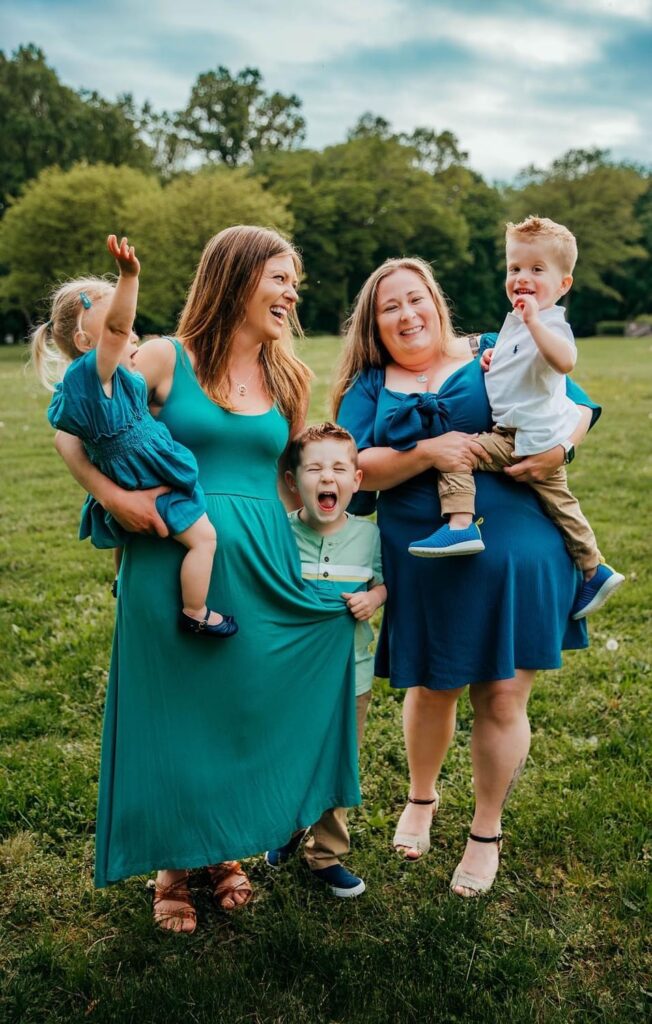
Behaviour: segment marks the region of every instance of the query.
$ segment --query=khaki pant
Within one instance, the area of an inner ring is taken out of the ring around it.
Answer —
[[[347,809],[338,807],[326,810],[317,823],[312,826],[311,833],[304,846],[306,861],[311,869],[319,869],[329,867],[339,863],[341,858],[349,854],[350,842],[347,826]],[[371,690],[356,697],[357,737],[359,751],[361,744],[368,710],[371,698]]]
[[[565,467],[561,466],[554,474],[544,481],[528,483],[540,498],[546,512],[562,533],[568,552],[580,570],[592,569],[603,560],[597,545],[595,536],[578,503],[568,487]],[[442,515],[447,516],[454,513],[475,514],[475,487],[472,473],[441,473],[438,477],[438,486]],[[491,463],[481,463],[477,468],[484,471],[500,471],[506,467],[518,464],[521,458],[514,455],[514,430],[496,427],[492,432],[482,433],[475,439],[491,457]]]

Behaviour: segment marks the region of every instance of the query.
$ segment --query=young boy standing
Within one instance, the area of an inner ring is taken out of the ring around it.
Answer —
[[[315,586],[338,591],[356,620],[355,642],[357,733],[360,746],[371,695],[373,660],[369,648],[373,635],[369,620],[386,599],[387,593],[383,582],[379,532],[375,524],[348,514],[346,509],[360,485],[362,473],[357,464],[357,449],[351,433],[336,425],[326,423],[307,428],[289,447],[286,481],[291,491],[298,494],[303,507],[288,516],[299,548],[303,578]],[[266,863],[277,869],[297,850],[305,835],[311,832],[305,844],[305,857],[313,876],[328,885],[332,894],[342,898],[359,896],[365,889],[364,881],[346,869],[340,861],[350,850],[346,808],[333,808],[326,811],[312,828],[295,833],[285,846],[266,852]]]
[[[560,446],[564,449],[564,465],[570,463],[575,455],[572,435],[581,417],[577,406],[566,396],[565,377],[575,366],[576,352],[573,334],[558,300],[570,290],[578,248],[573,234],[564,226],[546,218],[530,217],[520,223],[506,225],[506,292],[514,310],[508,314],[498,337],[486,378],[486,388],[495,424],[492,431],[475,437],[493,461],[478,465],[480,470],[499,471],[518,462],[522,458]],[[561,530],[569,554],[585,578],[571,612],[572,618],[578,620],[599,609],[625,578],[604,563],[593,532],[568,486],[565,465],[543,481],[531,482],[549,516]],[[475,489],[472,473],[441,474],[437,477],[442,516],[449,521],[427,538],[410,543],[410,553],[424,558],[474,554],[484,549],[478,525],[471,520],[475,510]]]

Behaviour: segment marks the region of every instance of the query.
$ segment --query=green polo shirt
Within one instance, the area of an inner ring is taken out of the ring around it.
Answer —
[[[289,520],[298,545],[301,561],[302,578],[317,587],[335,590],[339,593],[366,590],[383,583],[380,536],[377,526],[372,522],[347,514],[345,523],[337,532],[326,535],[321,535],[300,521],[298,511],[289,513]],[[368,647],[373,638],[373,631],[368,621],[356,622],[355,635],[356,696],[366,692],[371,688],[373,676],[373,657]]]

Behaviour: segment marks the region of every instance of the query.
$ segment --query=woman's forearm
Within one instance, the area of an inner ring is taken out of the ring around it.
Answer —
[[[413,449],[403,452],[387,447],[377,447],[364,450],[359,454],[359,465],[363,472],[362,490],[388,490],[432,468],[445,472],[470,472],[476,468],[479,459],[489,461],[485,451],[474,439],[472,435],[452,431],[438,437],[419,441]]]
[[[170,533],[159,513],[156,504],[157,497],[170,491],[170,486],[160,486],[152,489],[130,491],[122,488],[105,475],[90,462],[79,439],[71,435],[58,431],[55,440],[55,447],[64,460],[71,474],[83,488],[95,498],[127,531],[154,533],[161,537],[166,537]]]

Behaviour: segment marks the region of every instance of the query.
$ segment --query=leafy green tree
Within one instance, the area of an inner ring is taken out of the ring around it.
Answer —
[[[194,148],[200,151],[210,160],[236,166],[249,160],[255,152],[266,149],[289,149],[300,143],[305,136],[305,122],[300,113],[301,102],[296,95],[285,96],[278,92],[267,95],[263,90],[261,73],[255,68],[245,68],[233,76],[226,67],[220,66],[216,70],[200,74],[193,87],[188,105],[178,116],[178,124]]]
[[[202,251],[209,237],[228,226],[241,223],[258,224],[288,233],[292,230],[293,219],[282,200],[263,190],[260,182],[248,176],[243,169],[207,168],[193,174],[183,174],[161,189],[151,190],[145,195],[134,196],[126,205],[125,216],[142,264],[139,315],[150,330],[173,330]]]
[[[548,170],[529,168],[523,172],[514,188],[506,192],[506,203],[509,219],[517,221],[530,214],[546,216],[566,225],[577,237],[579,256],[574,275],[574,285],[568,297],[571,321],[577,333],[589,333],[610,308],[622,301],[621,285],[634,260],[644,260],[646,251],[640,243],[642,228],[636,214],[637,201],[647,191],[648,183],[638,170],[630,166],[611,163],[607,151],[593,150],[572,150],[553,162]]]
[[[365,112],[359,118],[355,125],[347,133],[347,140],[350,141],[358,139],[371,137],[386,140],[395,137],[390,123],[384,118],[371,112]]]
[[[387,257],[414,253],[434,262],[436,272],[440,277],[466,256],[468,231],[464,217],[447,203],[444,190],[431,175],[415,167],[413,150],[393,138],[385,139],[373,134],[357,137],[344,144],[327,148],[323,153],[305,152],[267,155],[256,160],[255,170],[277,194],[287,198],[295,220],[294,238],[304,255],[308,275],[300,313],[305,324],[313,329],[337,331],[367,275]]]
[[[23,183],[34,178],[43,168],[56,164],[64,169],[83,159],[90,162],[127,163],[147,170],[152,163],[148,147],[139,137],[134,120],[135,113],[131,97],[125,96],[113,105],[92,91],[79,94],[61,83],[55,71],[47,65],[45,54],[32,44],[19,48],[11,60],[0,51],[0,178],[4,195],[0,195],[0,205],[5,195],[16,196]]]
[[[28,323],[46,308],[43,300],[56,283],[79,274],[101,274],[115,270],[114,265],[106,250],[105,241],[108,233],[131,234],[131,225],[125,211],[127,204],[139,205],[161,190],[157,179],[132,168],[98,164],[91,166],[78,165],[67,171],[50,167],[25,186],[23,194],[11,203],[0,225],[0,267],[6,272],[0,278],[0,301],[6,311],[19,310]]]
[[[423,126],[415,128],[412,133],[397,133],[393,131],[391,123],[381,116],[368,111],[362,114],[354,126],[346,133],[349,141],[365,138],[374,138],[386,141],[392,139],[412,148],[417,166],[432,173],[438,173],[454,165],[463,165],[468,158],[468,153],[460,149],[458,138],[449,129],[439,133],[431,128]]]
[[[403,133],[399,136],[400,140],[415,150],[417,163],[419,167],[434,174],[438,174],[452,167],[464,165],[468,157],[468,153],[460,149],[458,139],[451,131],[445,130],[439,133],[432,129],[424,127],[418,127],[410,134]]]
[[[508,306],[504,291],[503,246],[502,237],[497,240],[505,222],[504,205],[500,192],[485,182],[479,174],[465,167],[453,164],[435,174],[435,179],[445,193],[447,201],[465,220],[468,232],[468,244],[466,256],[447,269],[442,276],[441,282],[451,301],[456,327],[467,332],[479,332],[496,329],[503,319]]]
[[[645,189],[635,203],[635,216],[641,230],[641,242],[646,252],[645,259],[635,258],[622,266],[615,284],[622,297],[621,301],[611,309],[606,310],[604,319],[632,319],[641,314],[652,314],[652,173],[641,170],[641,175],[645,183]]]

